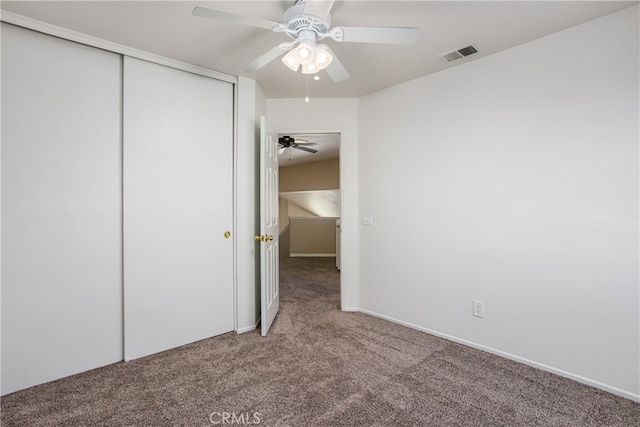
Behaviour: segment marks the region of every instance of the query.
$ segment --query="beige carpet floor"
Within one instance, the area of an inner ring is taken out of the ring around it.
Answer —
[[[346,313],[339,310],[339,276],[332,258],[282,259],[281,284],[281,310],[268,337],[262,338],[257,331],[239,335],[230,333],[127,363],[119,363],[4,396],[1,400],[1,426],[200,426],[225,425],[312,426],[640,426],[640,404],[536,369],[359,313]]]

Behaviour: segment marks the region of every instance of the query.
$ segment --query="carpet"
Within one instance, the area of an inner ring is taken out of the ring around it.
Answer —
[[[240,335],[229,333],[126,363],[118,363],[10,394],[1,398],[1,426],[200,426],[225,425],[312,426],[640,426],[640,404],[553,374],[360,313],[348,313],[339,311],[339,277],[334,258],[282,258],[281,263],[281,308],[268,337],[262,338],[257,330]]]

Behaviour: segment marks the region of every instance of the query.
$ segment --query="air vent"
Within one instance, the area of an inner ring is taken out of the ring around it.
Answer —
[[[448,62],[451,62],[456,60],[473,54],[479,52],[474,46],[470,45],[441,55],[439,56]]]

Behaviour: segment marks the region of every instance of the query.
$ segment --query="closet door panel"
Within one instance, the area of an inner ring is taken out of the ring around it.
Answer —
[[[233,86],[228,83],[131,58],[125,57],[124,70],[124,267],[125,299],[125,359],[130,360],[233,330],[233,242],[223,234],[232,227],[232,172]]]
[[[121,177],[121,56],[2,23],[2,228],[2,394],[122,360],[123,356]]]

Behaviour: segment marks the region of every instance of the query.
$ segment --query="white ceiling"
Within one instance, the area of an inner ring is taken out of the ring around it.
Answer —
[[[298,140],[305,140],[311,143],[317,143],[319,147],[309,147],[316,149],[318,153],[311,153],[301,150],[290,148],[286,149],[283,153],[279,155],[279,166],[284,167],[324,160],[339,158],[340,134],[335,133],[333,134],[286,134]]]
[[[499,1],[495,2],[473,1],[383,1],[367,0],[345,1],[337,0],[332,9],[333,26],[407,26],[420,28],[419,42],[414,46],[399,46],[327,42],[351,75],[351,79],[334,84],[321,72],[321,80],[317,82],[288,70],[278,59],[247,77],[256,80],[268,98],[304,97],[308,91],[310,97],[358,97],[412,79],[483,57],[544,36],[633,5],[639,2],[593,1]],[[281,22],[284,10],[293,4],[293,0],[236,1],[1,1],[2,9],[123,45],[237,76],[240,68],[280,42],[290,40],[280,33],[192,16],[192,8],[200,6]],[[450,64],[437,56],[470,43],[480,49],[478,53]]]

